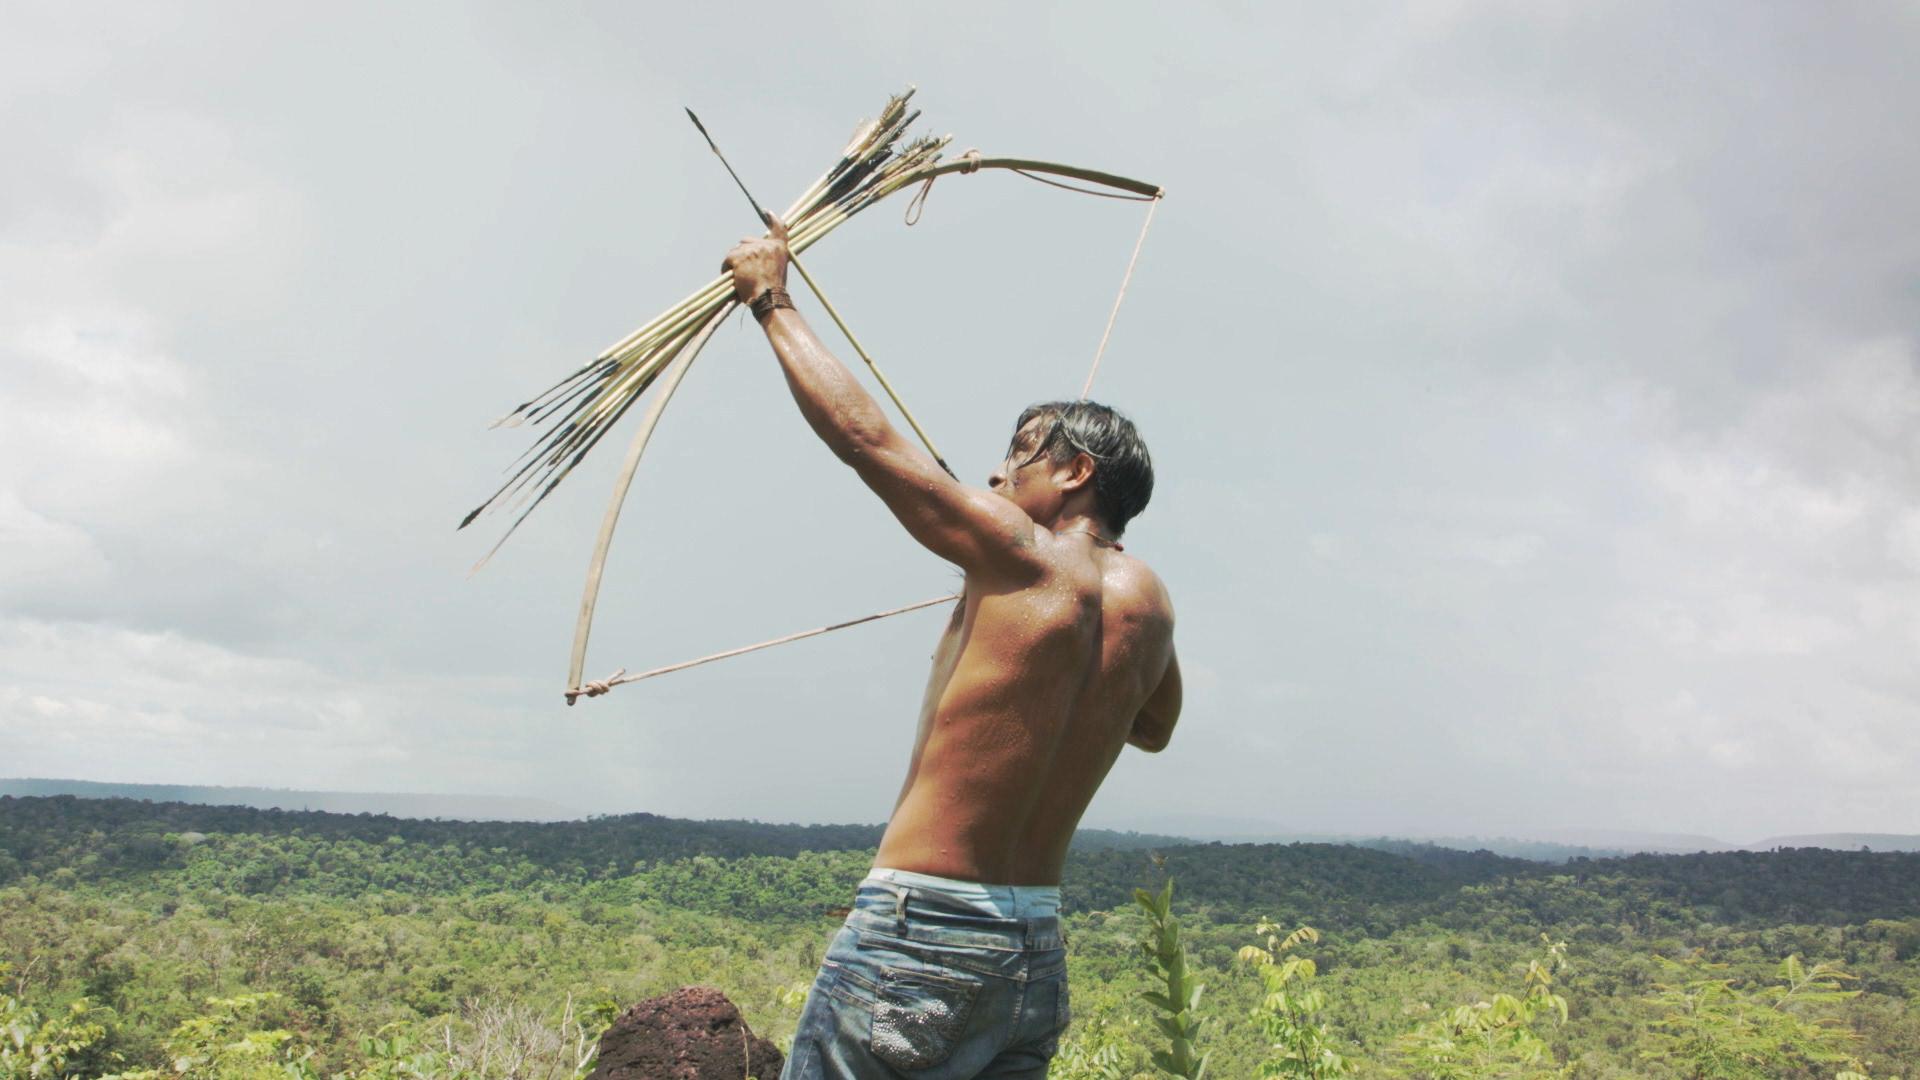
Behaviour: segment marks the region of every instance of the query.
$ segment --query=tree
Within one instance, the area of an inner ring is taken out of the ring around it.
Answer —
[[[208,1013],[182,1021],[167,1038],[166,1046],[170,1060],[168,1069],[149,1069],[117,1074],[105,1080],[165,1080],[171,1076],[190,1077],[194,1080],[318,1080],[311,1062],[313,1051],[288,1029],[264,1026],[263,1013],[279,1004],[282,996],[274,993],[259,993],[207,1000]]]
[[[1658,984],[1650,1001],[1665,1014],[1653,1027],[1660,1046],[1645,1056],[1677,1066],[1689,1080],[1732,1080],[1781,1076],[1788,1070],[1813,1066],[1839,1066],[1836,1080],[1864,1080],[1867,1068],[1852,1052],[1858,1036],[1838,1018],[1810,1014],[1854,998],[1860,991],[1842,989],[1842,983],[1855,978],[1829,962],[1808,967],[1794,954],[1780,963],[1777,983],[1759,987],[1740,987],[1735,979],[1718,976],[1727,965],[1706,963],[1696,955],[1680,962],[1661,956],[1660,963],[1678,978],[1675,982]]]
[[[1079,1029],[1076,1035],[1061,1041],[1048,1069],[1047,1080],[1126,1080],[1124,1035],[1107,1022],[1095,1020],[1085,1024],[1075,1024]]]
[[[106,1028],[94,1018],[95,1011],[84,998],[73,1002],[63,1014],[48,1017],[13,996],[0,995],[0,1080],[59,1080],[80,1073],[72,1066],[81,1065],[106,1034]],[[0,974],[4,974],[6,966],[0,964]]]
[[[1523,1080],[1570,1075],[1572,1064],[1559,1065],[1535,1028],[1535,1021],[1549,1017],[1562,1025],[1567,1019],[1567,1001],[1552,990],[1553,976],[1565,966],[1565,941],[1555,942],[1543,933],[1544,955],[1528,962],[1521,995],[1496,994],[1490,999],[1456,1007],[1424,1023],[1398,1041],[1399,1056],[1415,1076],[1437,1080],[1477,1080],[1496,1077]]]
[[[1311,958],[1285,955],[1303,942],[1318,943],[1320,934],[1311,926],[1302,926],[1281,938],[1279,925],[1263,918],[1256,926],[1256,933],[1265,936],[1266,945],[1247,945],[1237,953],[1239,959],[1256,967],[1266,988],[1266,996],[1253,1012],[1275,1055],[1260,1065],[1260,1077],[1296,1077],[1315,1080],[1346,1075],[1356,1070],[1354,1063],[1335,1049],[1328,1025],[1319,1017],[1326,1005],[1324,992],[1311,985],[1317,974],[1317,966]]]

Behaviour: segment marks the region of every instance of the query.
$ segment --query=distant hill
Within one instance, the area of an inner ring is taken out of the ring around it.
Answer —
[[[1857,851],[1863,848],[1878,852],[1920,852],[1920,835],[1879,833],[1824,833],[1773,837],[1748,845],[1748,850],[1766,851],[1778,848],[1820,848]]]
[[[1561,863],[1577,858],[1607,858],[1642,852],[1669,853],[1732,850],[1737,847],[1711,838],[1672,834],[1632,833],[1597,830],[1544,831],[1529,835],[1448,835],[1413,832],[1395,833],[1353,833],[1288,829],[1279,824],[1252,819],[1178,813],[1157,820],[1159,829],[1191,838],[1192,842],[1234,844],[1335,844],[1398,851],[1407,845],[1423,845],[1470,852],[1481,851],[1538,862]]]
[[[445,822],[494,822],[579,823],[591,817],[576,809],[542,799],[484,795],[445,795],[410,793],[365,793],[196,785],[127,784],[64,779],[0,778],[0,796],[40,798],[66,795],[87,799],[122,799],[140,802],[384,817]],[[1098,828],[1078,829],[1072,846],[1080,850],[1127,850],[1191,843],[1191,837]],[[816,840],[822,834],[805,832],[810,829],[861,829],[856,847],[876,845],[883,825],[818,826],[766,824],[756,821],[691,822],[642,813],[633,815],[592,815],[602,821],[631,821],[714,826],[736,825],[777,830],[798,830],[792,835]],[[774,843],[783,855],[789,844]]]
[[[1081,828],[1073,844],[1080,851],[1125,850],[1199,843],[1254,844],[1335,844],[1408,854],[1411,848],[1432,847],[1551,863],[1618,857],[1638,853],[1673,854],[1801,848],[1888,852],[1920,852],[1920,835],[1883,833],[1830,833],[1778,836],[1739,846],[1705,835],[1584,828],[1543,829],[1524,836],[1369,834],[1291,831],[1259,820],[1187,814],[1159,818],[1152,833],[1126,828]],[[425,821],[569,823],[589,818],[581,811],[550,800],[493,795],[351,792],[202,785],[128,784],[52,778],[0,778],[0,796],[31,797],[59,796],[351,815],[371,815]],[[882,826],[827,826],[769,825],[774,829],[872,829],[875,844]],[[608,816],[600,820],[678,821],[649,814]],[[783,853],[789,845],[782,841],[771,846]],[[716,827],[731,823],[716,821],[698,824]],[[757,821],[730,824],[761,826]]]
[[[1879,852],[1920,852],[1920,835],[1883,833],[1822,833],[1771,837],[1748,844],[1734,844],[1706,835],[1618,830],[1565,828],[1544,830],[1527,837],[1506,836],[1484,837],[1470,835],[1366,836],[1348,834],[1269,832],[1233,835],[1203,835],[1195,839],[1233,843],[1331,843],[1398,851],[1407,843],[1466,851],[1487,851],[1495,854],[1537,861],[1562,863],[1579,858],[1610,858],[1636,854],[1684,854],[1753,851],[1763,852],[1779,848],[1815,848],[1852,851],[1864,849]]]
[[[1201,841],[1233,844],[1326,843],[1391,849],[1392,844],[1411,842],[1467,851],[1483,850],[1507,856],[1545,862],[1563,862],[1575,858],[1602,858],[1638,853],[1686,853],[1743,850],[1742,846],[1704,835],[1577,827],[1525,829],[1491,836],[1434,834],[1416,831],[1397,833],[1348,833],[1291,829],[1279,822],[1201,814],[1176,814],[1154,819],[1153,827]],[[1129,820],[1123,823],[1135,826],[1146,822]]]
[[[586,816],[576,809],[542,799],[490,795],[347,792],[216,786],[113,783],[63,779],[0,779],[0,795],[35,797],[70,795],[87,798],[121,798],[146,801],[354,814],[383,814],[407,818],[474,821],[560,821]]]
[[[695,857],[793,856],[802,853],[876,849],[885,826],[874,824],[780,824],[735,820],[686,820],[641,813],[547,822],[425,819],[368,813],[348,814],[319,811],[75,796],[0,796],[0,879],[76,863],[74,850],[99,850],[102,865],[135,870],[165,862],[172,848],[168,834],[299,835],[309,840],[463,845],[566,874],[597,878],[629,872],[636,864]],[[1080,830],[1072,845],[1079,852],[1132,851],[1190,843],[1184,838],[1106,830]]]
[[[1261,833],[1257,834],[1210,836],[1198,839],[1227,844],[1328,844],[1377,849],[1405,855],[1410,849],[1429,848],[1468,852],[1483,851],[1506,857],[1549,863],[1563,863],[1576,858],[1606,858],[1626,855],[1649,849],[1633,847],[1598,847],[1503,836],[1488,838],[1473,836],[1422,836],[1416,837],[1330,833]]]
[[[250,896],[360,897],[375,892],[442,896],[589,890],[603,902],[654,902],[706,912],[809,918],[840,904],[869,863],[882,830],[878,825],[777,825],[736,821],[686,821],[641,814],[552,823],[444,821],[111,799],[0,796],[0,884],[153,888],[168,894],[184,886]],[[1143,834],[1082,834],[1068,860],[1061,893],[1069,911],[1126,909],[1135,888],[1157,886],[1163,872],[1177,878],[1181,904],[1206,910],[1213,922],[1306,921],[1335,934],[1379,936],[1425,920],[1464,934],[1556,925],[1639,935],[1698,925],[1839,925],[1920,917],[1920,854],[1810,848],[1575,859],[1558,865],[1396,841],[1392,850],[1321,844],[1162,844]]]
[[[1551,842],[1622,850],[1632,853],[1669,853],[1684,854],[1740,850],[1740,846],[1707,835],[1581,827],[1545,828],[1532,833],[1534,837]]]

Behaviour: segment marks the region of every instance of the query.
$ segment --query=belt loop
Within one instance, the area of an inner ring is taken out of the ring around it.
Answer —
[[[906,909],[910,888],[906,886],[898,886],[896,893],[896,919],[898,927],[903,935],[906,928]]]

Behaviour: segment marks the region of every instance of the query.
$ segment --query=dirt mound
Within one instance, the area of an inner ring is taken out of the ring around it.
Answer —
[[[667,995],[639,1002],[625,1011],[601,1037],[597,1063],[588,1080],[743,1080],[749,1076],[764,1080],[778,1078],[784,1063],[783,1054],[768,1040],[754,1036],[735,1005],[721,991],[704,987],[686,987]]]

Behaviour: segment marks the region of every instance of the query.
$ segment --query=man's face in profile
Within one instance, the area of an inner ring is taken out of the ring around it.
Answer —
[[[1049,421],[1043,417],[1035,417],[1016,432],[1010,443],[1006,458],[990,476],[988,482],[989,488],[1033,515],[1036,507],[1029,504],[1033,496],[1041,493],[1035,488],[1044,483],[1042,478],[1051,478],[1050,457],[1039,452]]]

